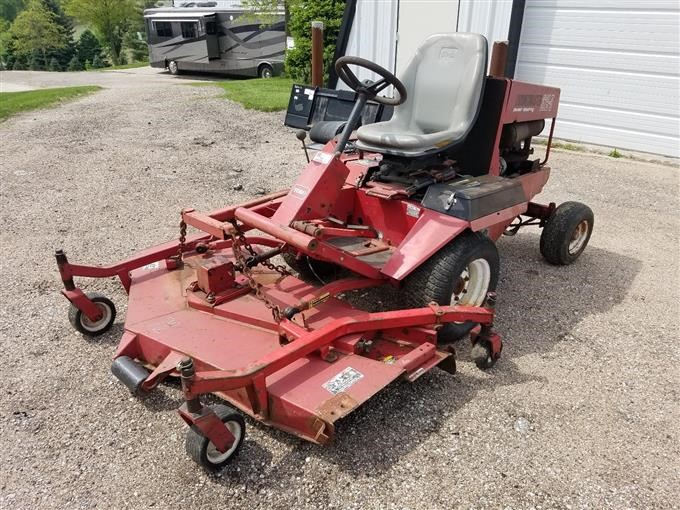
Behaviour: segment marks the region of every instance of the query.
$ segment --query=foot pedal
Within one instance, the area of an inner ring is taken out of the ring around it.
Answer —
[[[149,375],[149,371],[128,356],[122,356],[115,359],[112,364],[111,369],[113,375],[127,387],[134,394],[138,394],[142,393],[142,385]]]

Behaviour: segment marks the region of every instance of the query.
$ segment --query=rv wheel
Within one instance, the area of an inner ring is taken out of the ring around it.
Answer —
[[[180,74],[180,71],[177,62],[173,60],[169,62],[167,66],[169,71],[172,75],[176,75]]]
[[[266,64],[262,64],[258,69],[258,76],[261,78],[272,78],[273,76],[273,69],[270,65]]]

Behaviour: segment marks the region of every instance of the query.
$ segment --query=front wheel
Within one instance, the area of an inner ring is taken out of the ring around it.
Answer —
[[[207,470],[212,471],[219,470],[233,460],[238,453],[245,437],[245,422],[242,416],[231,407],[222,404],[218,404],[213,407],[213,411],[229,430],[234,437],[234,444],[224,452],[220,452],[210,440],[201,434],[197,428],[191,427],[187,434],[185,446],[187,452],[192,459]]]
[[[489,292],[495,291],[499,275],[499,257],[495,244],[488,237],[478,233],[467,232],[456,238],[441,249],[419,267],[406,279],[402,292],[405,304],[413,308],[424,307],[433,301],[440,305],[455,305],[482,306]],[[468,321],[463,323],[447,323],[439,331],[437,340],[441,343],[447,343],[459,340],[470,332],[476,323]]]
[[[565,202],[556,208],[547,221],[540,237],[540,252],[549,263],[557,265],[567,265],[572,263],[579,257],[586,247],[591,236],[594,224],[594,216],[592,210],[584,204],[577,202]]]
[[[75,329],[84,335],[94,337],[102,334],[109,330],[113,324],[116,316],[116,308],[112,301],[103,295],[95,292],[85,294],[99,309],[101,313],[101,317],[97,321],[92,321],[80,310],[75,305],[71,304],[68,313],[69,321]]]

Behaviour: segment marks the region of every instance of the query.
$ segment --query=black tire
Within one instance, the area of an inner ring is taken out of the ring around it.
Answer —
[[[86,296],[98,306],[102,310],[103,316],[99,321],[93,322],[88,319],[75,305],[71,304],[68,313],[68,317],[71,324],[77,331],[86,336],[94,337],[102,334],[109,330],[113,324],[116,316],[116,308],[112,301],[103,295],[95,292],[85,294]]]
[[[299,259],[295,253],[285,252],[282,255],[286,264],[300,275],[304,279],[317,281],[320,279],[325,283],[334,279],[340,268],[335,264],[323,261],[315,260],[303,254]]]
[[[258,68],[258,77],[260,78],[264,78],[268,79],[273,77],[274,73],[272,66],[268,64],[261,64]]]
[[[540,252],[549,263],[557,265],[567,265],[573,263],[581,254],[587,245],[591,236],[594,224],[594,216],[592,210],[584,204],[577,202],[565,202],[556,208],[552,215],[548,219],[540,236]]]
[[[181,74],[178,64],[176,61],[173,60],[168,62],[167,67],[170,73],[175,76]]]
[[[245,437],[245,422],[243,418],[237,411],[230,407],[222,404],[218,404],[211,407],[223,423],[227,424],[231,432],[235,435],[236,441],[228,451],[223,454],[218,451],[212,444],[197,428],[192,426],[187,433],[185,446],[188,454],[194,461],[209,471],[217,471],[232,461],[238,454]]]
[[[497,358],[493,356],[491,346],[487,340],[478,340],[473,346],[471,352],[471,357],[480,370],[486,370],[494,366],[497,360]]]
[[[406,278],[402,291],[404,305],[413,308],[426,306],[432,301],[444,306],[457,302],[464,304],[481,306],[487,293],[495,290],[498,282],[500,262],[496,246],[487,236],[477,233],[468,232],[461,235],[442,248]],[[463,323],[447,323],[438,331],[438,343],[449,343],[459,340],[469,333],[476,323],[468,321]],[[480,259],[486,262],[487,267],[483,271],[486,276],[480,279],[474,290],[474,296],[466,297],[467,289],[473,275],[468,266],[474,262],[476,267]],[[462,281],[463,288],[454,297],[454,291],[461,286]],[[488,275],[488,284],[478,284],[486,280]],[[467,272],[468,280],[463,280]],[[456,301],[456,296],[464,296]],[[474,297],[474,302],[467,301]]]

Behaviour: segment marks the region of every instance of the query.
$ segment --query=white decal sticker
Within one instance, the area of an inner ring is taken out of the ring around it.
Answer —
[[[329,164],[333,157],[333,155],[328,153],[322,152],[316,152],[318,153],[314,156],[313,161],[324,164]]]
[[[418,218],[420,214],[421,210],[419,207],[413,204],[408,204],[406,210],[407,215],[416,218]]]
[[[294,185],[291,191],[292,195],[296,196],[298,198],[305,198],[309,193],[309,189],[306,187],[299,185]]]
[[[160,262],[154,262],[143,266],[142,270],[143,269],[149,271],[159,269],[160,267]]]
[[[363,377],[363,374],[351,367],[347,367],[347,368],[322,385],[326,390],[335,395],[346,390]]]
[[[313,99],[315,93],[314,89],[310,89],[308,88],[306,89],[305,89],[304,93],[308,96],[310,100]]]

